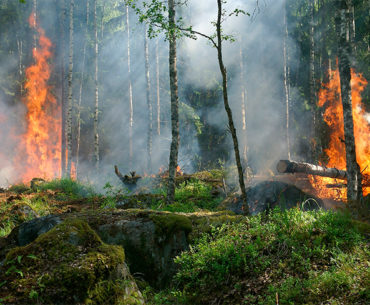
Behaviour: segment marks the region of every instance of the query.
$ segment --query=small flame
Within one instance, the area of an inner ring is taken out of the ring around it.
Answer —
[[[178,174],[182,176],[183,175],[183,171],[182,171],[180,166],[178,165],[176,168],[177,175]]]
[[[52,43],[45,35],[45,31],[38,25],[32,12],[29,18],[29,24],[38,34],[38,46],[33,49],[33,56],[35,63],[26,69],[26,81],[24,86],[27,91],[24,102],[27,108],[26,121],[26,131],[21,137],[21,141],[19,149],[19,154],[16,158],[17,164],[23,164],[25,167],[19,170],[22,176],[22,181],[26,182],[35,177],[40,177],[50,179],[61,175],[61,170],[60,166],[61,160],[61,111],[56,99],[51,92],[51,88],[48,84],[51,72],[49,61],[52,57]]]
[[[340,78],[338,67],[336,70],[329,70],[329,83],[323,84],[323,88],[319,92],[319,98],[318,105],[321,107],[326,106],[324,114],[324,120],[330,128],[331,132],[329,148],[324,151],[328,157],[327,167],[334,167],[344,170],[346,169],[346,159],[344,139],[344,134],[343,111],[341,99]],[[370,126],[368,118],[369,113],[366,113],[364,107],[361,102],[361,94],[367,84],[367,80],[360,74],[358,74],[351,68],[351,76],[352,102],[356,151],[356,155],[357,161],[363,174],[370,174]],[[337,181],[331,178],[317,177],[310,176],[310,181],[317,191],[317,195],[323,198],[328,198],[346,200],[346,188],[336,189],[330,189],[326,188],[326,184],[333,184],[344,183],[341,181]],[[364,196],[370,193],[370,187],[364,187]]]

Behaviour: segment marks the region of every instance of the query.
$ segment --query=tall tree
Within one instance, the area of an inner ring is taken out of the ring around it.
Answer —
[[[242,44],[242,38],[240,37],[239,53],[240,69],[240,81],[241,103],[241,107],[242,129],[242,134],[243,154],[243,158],[245,162],[246,165],[248,160],[247,151],[248,146],[247,148],[248,143],[247,138],[247,132],[246,101],[247,97],[246,96],[245,76],[244,65],[244,60]]]
[[[129,167],[131,168],[132,164],[133,154],[133,126],[134,122],[133,111],[133,102],[132,85],[131,66],[130,33],[129,12],[129,7],[130,6],[126,5],[126,19],[127,41],[127,56],[128,78],[128,82],[129,104]]]
[[[286,0],[284,7],[284,32],[283,47],[284,69],[284,84],[285,100],[285,104],[286,120],[286,124],[285,128],[286,132],[287,156],[290,161],[291,157],[290,136],[290,98],[289,81],[290,75],[289,77],[288,54],[288,36],[287,11],[287,2]]]
[[[353,124],[352,102],[351,85],[351,62],[350,64],[351,52],[349,38],[347,34],[349,32],[348,25],[348,17],[347,15],[349,11],[347,0],[336,0],[336,8],[337,12],[336,23],[338,50],[338,61],[340,78],[341,96],[343,108],[345,144],[346,156],[346,164],[348,176],[347,185],[347,196],[348,200],[360,200],[362,197],[362,178],[359,166],[356,159],[356,151]]]
[[[153,116],[151,96],[150,72],[149,65],[149,50],[148,43],[147,26],[148,25],[144,24],[144,43],[145,65],[146,87],[146,96],[148,111],[148,119],[147,142],[147,169],[150,174],[152,170],[152,144],[153,122]]]
[[[161,133],[161,123],[160,119],[161,113],[160,92],[160,81],[159,74],[160,76],[159,69],[159,43],[157,38],[155,46],[156,66],[156,91],[157,111],[157,119],[156,117],[157,123],[157,135],[159,136]]]
[[[94,55],[95,67],[94,79],[95,87],[95,100],[94,123],[94,152],[95,166],[98,171],[99,169],[99,163],[100,159],[99,152],[99,132],[98,128],[99,112],[99,102],[98,79],[98,41],[97,18],[97,0],[94,0],[94,33],[95,57]]]
[[[316,0],[311,0],[309,6],[309,14],[310,18],[309,25],[310,31],[309,29],[310,37],[310,54],[309,67],[310,65],[309,74],[310,98],[310,103],[312,106],[312,117],[311,134],[310,138],[315,138],[317,126],[316,96],[315,75],[315,12]],[[316,160],[317,158],[316,145],[312,142],[312,157]]]
[[[81,129],[81,115],[82,99],[83,85],[85,73],[86,55],[87,41],[88,39],[87,34],[88,36],[89,14],[89,0],[86,0],[86,18],[85,33],[83,51],[82,69],[79,90],[79,96],[77,110],[77,126],[76,147],[76,177],[78,177],[79,173],[79,167],[80,151]]]
[[[179,145],[180,138],[179,135],[179,105],[178,90],[177,67],[176,40],[176,32],[175,9],[175,5],[174,0],[168,0],[168,29],[169,51],[169,65],[170,85],[171,107],[171,128],[172,138],[170,150],[169,165],[169,174],[167,196],[167,203],[172,204],[174,200],[175,192],[175,177],[177,168]]]
[[[67,149],[66,148],[67,141],[66,136],[66,104],[65,97],[66,99],[65,72],[65,66],[66,62],[65,57],[65,48],[66,44],[65,39],[65,29],[66,11],[65,0],[61,0],[61,10],[60,27],[61,43],[60,50],[61,54],[60,59],[61,63],[61,72],[60,70],[61,76],[61,101],[62,123],[62,132],[61,155],[61,173],[63,178],[66,174],[67,170],[66,153]]]
[[[69,178],[71,174],[72,150],[72,113],[73,91],[73,82],[72,84],[73,78],[73,41],[74,29],[73,25],[74,7],[74,0],[70,0],[69,26],[69,55],[68,78],[68,93],[67,116],[66,130],[67,148],[67,169],[66,174]]]
[[[216,38],[194,30],[192,28],[184,29],[189,31],[193,34],[199,35],[208,39],[217,50],[217,54],[219,66],[222,78],[223,99],[225,111],[226,111],[228,119],[228,125],[232,138],[236,164],[238,172],[239,184],[242,195],[243,207],[245,214],[249,215],[249,209],[247,201],[247,196],[246,192],[244,179],[243,168],[241,162],[238,139],[231,109],[229,104],[227,78],[227,72],[226,68],[224,64],[223,55],[223,41],[232,39],[232,37],[223,34],[222,23],[225,17],[226,12],[223,8],[223,4],[226,3],[226,0],[217,0],[217,19],[215,23],[216,29]],[[245,13],[241,10],[237,9],[234,12],[228,15],[236,14]]]

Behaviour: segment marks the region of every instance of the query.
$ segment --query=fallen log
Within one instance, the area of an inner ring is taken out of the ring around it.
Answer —
[[[320,176],[343,180],[347,180],[347,172],[344,170],[340,170],[336,168],[328,168],[308,163],[291,161],[289,160],[280,160],[277,164],[277,171],[280,173],[303,173],[307,174]],[[370,176],[367,174],[363,174],[362,177],[363,177],[362,186],[365,187],[370,187]],[[334,187],[336,186],[330,185],[328,187]]]
[[[334,178],[343,180],[347,180],[347,171],[341,170],[334,168],[328,168],[312,164],[287,160],[280,160],[277,164],[277,171],[280,173],[302,173],[321,176],[326,177]]]

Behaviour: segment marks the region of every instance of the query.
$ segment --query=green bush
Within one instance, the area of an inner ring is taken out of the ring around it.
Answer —
[[[357,230],[349,216],[331,211],[303,212],[297,209],[293,209],[284,212],[276,210],[267,217],[261,215],[249,218],[243,223],[226,225],[214,230],[211,234],[203,235],[196,244],[176,258],[179,268],[176,279],[182,293],[187,299],[186,304],[216,303],[222,300],[222,304],[275,304],[278,297],[280,304],[363,304],[368,296],[367,284],[369,280],[368,262],[369,250],[364,238]]]

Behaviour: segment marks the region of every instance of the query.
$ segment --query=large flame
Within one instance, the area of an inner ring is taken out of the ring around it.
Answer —
[[[52,57],[52,43],[45,35],[45,31],[38,25],[32,12],[29,18],[29,25],[38,33],[37,38],[37,46],[33,50],[33,58],[35,63],[26,69],[26,81],[24,87],[27,91],[24,101],[27,108],[26,121],[26,131],[21,137],[19,161],[22,166],[21,174],[22,181],[26,182],[35,177],[40,177],[48,179],[59,177],[61,173],[61,110],[56,99],[51,92],[51,88],[48,84],[51,71],[49,61]]]
[[[321,107],[326,106],[323,116],[331,131],[329,147],[325,151],[328,158],[327,167],[334,167],[345,170],[346,168],[346,159],[344,139],[344,134],[343,111],[341,99],[340,78],[338,67],[336,70],[329,70],[329,83],[323,84],[323,88],[319,92],[319,98],[318,105]],[[352,109],[353,113],[356,154],[357,161],[363,174],[370,174],[370,126],[369,113],[366,113],[364,107],[361,102],[361,94],[367,84],[367,80],[360,74],[358,74],[351,68]],[[311,182],[317,191],[320,197],[345,200],[347,195],[345,187],[328,189],[326,184],[343,184],[343,181],[327,178],[310,176]],[[370,187],[364,187],[364,196],[370,193]]]

